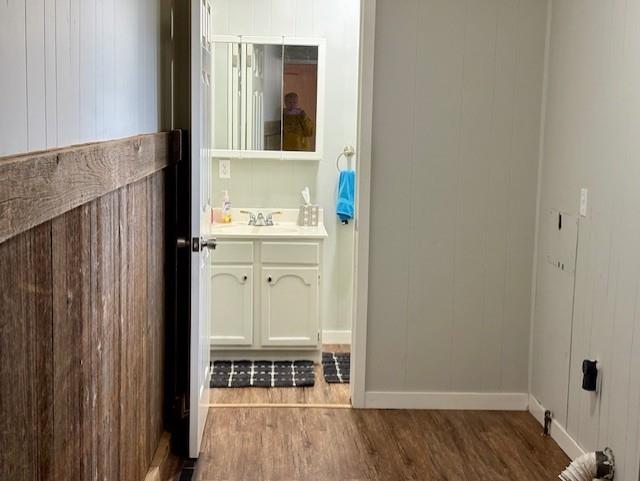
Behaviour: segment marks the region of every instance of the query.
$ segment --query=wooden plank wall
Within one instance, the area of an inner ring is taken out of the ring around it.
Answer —
[[[165,252],[165,169],[117,189],[8,239],[0,247],[0,478],[14,481],[61,480],[141,481],[147,472],[162,432]]]

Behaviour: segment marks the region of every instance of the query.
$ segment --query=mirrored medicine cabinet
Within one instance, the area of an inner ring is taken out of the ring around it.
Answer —
[[[225,36],[213,36],[213,107],[214,111],[213,134],[213,158],[243,158],[319,160],[322,156],[324,116],[324,40],[286,37]]]

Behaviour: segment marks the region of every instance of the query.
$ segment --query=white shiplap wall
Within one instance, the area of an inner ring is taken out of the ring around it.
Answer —
[[[546,25],[546,0],[378,0],[376,16],[372,181],[366,391],[375,405],[429,404],[429,393],[520,393],[523,398],[528,390],[528,363],[531,285],[540,118]],[[481,397],[468,397],[471,406]]]
[[[574,314],[560,315],[559,308],[568,303],[559,284],[550,279],[545,283],[539,278],[536,305],[532,356],[533,394],[544,407],[553,410],[556,419],[586,451],[611,446],[616,454],[617,467],[616,480],[635,481],[639,480],[640,360],[640,144],[640,3],[617,0],[603,2],[594,0],[553,0],[552,4],[540,210],[559,209],[578,216],[580,188],[589,188],[588,216],[579,220],[578,246]],[[581,390],[581,363],[584,358],[597,359],[602,363],[600,394],[596,395]],[[552,226],[541,222],[538,237],[544,239]],[[545,262],[539,252],[539,265]]]
[[[99,140],[104,140],[157,131],[159,127],[160,51],[160,0],[5,0],[0,3],[0,156]]]
[[[313,199],[325,209],[325,223],[329,236],[324,245],[322,307],[323,329],[334,331],[350,331],[351,325],[353,294],[353,223],[346,226],[339,223],[335,214],[337,175],[335,159],[346,145],[356,145],[359,23],[359,0],[214,0],[214,33],[219,34],[313,37],[326,39],[326,116],[324,138],[324,158],[320,161],[295,161],[238,159],[232,161],[231,180],[219,179],[217,161],[213,167],[213,199],[216,206],[222,203],[221,190],[229,190],[233,205],[237,207],[282,208],[297,208],[301,202],[300,191],[306,186],[310,187]]]

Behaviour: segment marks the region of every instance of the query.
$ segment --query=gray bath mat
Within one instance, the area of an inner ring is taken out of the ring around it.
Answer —
[[[210,388],[268,387],[309,387],[315,384],[314,366],[312,361],[253,361],[244,360],[240,361],[213,361]]]
[[[323,372],[326,383],[350,383],[350,353],[328,352],[322,352],[322,358]]]

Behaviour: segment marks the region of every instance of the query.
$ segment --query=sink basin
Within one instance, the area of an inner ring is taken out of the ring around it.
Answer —
[[[298,209],[272,208],[262,210],[250,207],[245,209],[232,209],[231,213],[233,222],[227,224],[218,222],[211,224],[208,235],[213,238],[228,239],[302,239],[323,239],[328,236],[320,215],[318,226],[298,226],[297,222],[299,214]],[[262,211],[265,216],[270,212],[274,215],[275,224],[268,226],[260,226],[248,225],[249,217],[246,211],[257,212]],[[213,218],[221,219],[219,212]]]
[[[286,223],[276,224],[272,226],[254,226],[237,222],[227,224],[217,223],[211,225],[210,235],[213,237],[244,237],[248,238],[281,237],[304,237],[323,238],[327,236],[323,226],[310,227],[300,226],[293,223]]]

